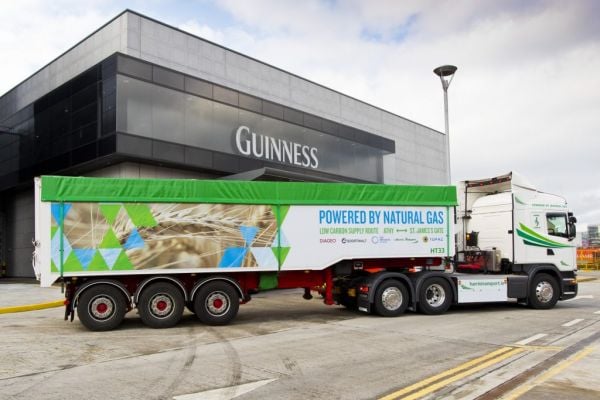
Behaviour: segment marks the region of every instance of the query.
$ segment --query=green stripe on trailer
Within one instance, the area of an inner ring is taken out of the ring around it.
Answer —
[[[457,206],[456,188],[452,186],[428,186],[336,183],[237,181],[166,179],[132,179],[43,176],[42,181],[42,200],[60,202],[116,202],[189,203],[258,204],[285,205],[416,205],[433,206]]]

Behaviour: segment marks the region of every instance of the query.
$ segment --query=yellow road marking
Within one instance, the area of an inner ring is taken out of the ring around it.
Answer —
[[[558,364],[544,373],[540,375],[529,383],[518,388],[512,392],[507,396],[501,398],[507,400],[512,400],[516,399],[536,386],[546,381],[570,366],[571,365],[585,357],[596,349],[593,347],[588,347],[577,353],[572,357]]]
[[[526,350],[521,348],[503,347],[486,355],[473,359],[458,366],[399,390],[386,396],[379,400],[390,400],[399,398],[401,396],[412,392],[448,376],[460,373],[434,385],[429,386],[406,398],[407,399],[415,399],[436,390],[441,387],[487,367]],[[465,369],[466,371],[459,373]]]
[[[523,348],[524,350],[533,351],[560,351],[564,349],[564,347],[558,346],[532,346],[526,345],[518,346],[520,345],[516,345],[513,347]]]
[[[38,310],[57,307],[64,305],[64,300],[59,300],[55,301],[35,304],[15,306],[4,307],[0,307],[0,314],[22,312],[29,311]]]
[[[483,363],[463,372],[446,379],[408,396],[402,398],[405,400],[414,400],[422,397],[436,391],[441,388],[472,374],[489,367],[524,351],[524,349],[516,348],[495,358]]]

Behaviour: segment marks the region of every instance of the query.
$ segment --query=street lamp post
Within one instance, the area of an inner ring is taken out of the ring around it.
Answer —
[[[450,150],[449,133],[448,101],[448,89],[456,71],[458,67],[451,65],[445,65],[438,67],[433,70],[434,74],[440,77],[444,93],[444,101],[445,123],[446,146],[447,150],[447,164],[448,184],[451,184]]]

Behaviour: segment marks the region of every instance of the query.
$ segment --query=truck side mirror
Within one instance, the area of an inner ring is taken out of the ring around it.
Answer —
[[[576,236],[576,227],[577,219],[573,214],[573,212],[568,212],[568,223],[567,227],[568,231],[568,237],[569,241],[573,240]]]
[[[568,225],[568,238],[569,240],[573,240],[576,236],[576,227],[575,223],[570,221]],[[570,217],[573,218],[575,217]]]

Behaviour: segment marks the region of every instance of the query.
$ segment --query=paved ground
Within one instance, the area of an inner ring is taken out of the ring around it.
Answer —
[[[208,327],[200,324],[192,314],[186,314],[181,324],[168,330],[154,330],[145,327],[135,313],[130,313],[120,330],[102,333],[87,332],[78,322],[63,322],[63,308],[0,315],[2,350],[0,361],[0,398],[89,399],[204,399],[327,398],[358,399],[379,398],[391,394],[408,398],[489,399],[495,398],[552,399],[596,399],[600,397],[600,381],[596,378],[600,364],[600,273],[581,272],[580,277],[596,279],[581,284],[579,297],[547,311],[531,310],[518,305],[494,305],[454,308],[440,317],[409,313],[399,318],[387,319],[350,312],[340,307],[327,307],[318,300],[304,301],[299,290],[261,294],[242,307],[235,322],[226,327]],[[60,288],[43,289],[27,283],[5,283],[0,279],[0,307],[61,298]]]
[[[46,302],[55,300],[64,299],[64,297],[59,286],[44,288],[39,287],[39,283],[34,279],[20,279],[0,278],[0,308],[5,307],[22,305]]]

